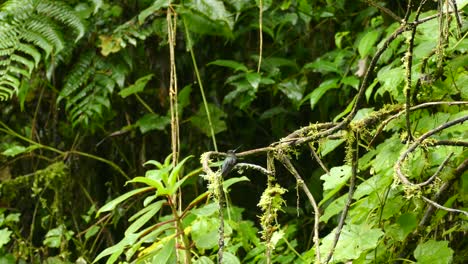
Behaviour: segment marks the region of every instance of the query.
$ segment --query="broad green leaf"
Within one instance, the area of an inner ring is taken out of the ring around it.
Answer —
[[[320,151],[321,157],[323,157],[334,150],[338,147],[344,142],[345,142],[345,139],[327,139],[320,143]]]
[[[0,249],[10,241],[10,237],[12,233],[13,232],[7,229],[9,228],[4,228],[0,230]]]
[[[357,98],[357,96],[355,96],[352,101],[348,104],[345,110],[344,110],[339,114],[335,117],[334,116],[333,122],[336,122],[343,117],[349,113],[350,113],[354,105]]]
[[[153,165],[157,167],[159,169],[163,168],[163,165],[159,162],[155,160],[149,160],[143,164],[145,166],[149,164]]]
[[[33,145],[26,147],[18,145],[15,145],[10,147],[1,153],[1,154],[5,156],[12,157],[16,156],[20,154],[29,152],[35,149],[39,148],[39,146],[37,145]]]
[[[5,264],[14,264],[18,263],[15,256],[9,253],[5,253],[7,254],[0,256],[0,263]]]
[[[140,193],[142,193],[154,189],[151,187],[143,187],[145,188],[141,188],[134,190],[130,191],[114,199],[106,204],[98,210],[97,215],[101,214],[99,213],[110,211],[114,209],[118,205],[129,198]]]
[[[205,205],[200,208],[195,209],[191,210],[191,213],[200,217],[207,217],[211,216],[217,212],[219,208],[218,204],[212,203],[208,203],[210,204]]]
[[[305,89],[306,83],[305,79],[303,79],[298,82],[297,78],[290,80],[281,82],[278,86],[281,92],[287,96],[291,101],[294,105],[296,109],[298,109],[301,103]]]
[[[221,120],[228,116],[219,108],[213,104],[208,104],[208,109],[210,113],[212,125],[213,125],[214,134],[216,134],[226,130],[227,128],[225,121]],[[196,127],[204,134],[207,136],[211,136],[211,131],[209,125],[208,120],[204,106],[200,104],[200,107],[198,111],[195,115],[190,118],[190,122]]]
[[[45,238],[43,242],[44,245],[50,248],[59,248],[61,245],[62,241],[67,241],[71,238],[74,233],[75,232],[67,230],[64,225],[61,225],[56,228],[50,229],[45,236]]]
[[[140,13],[138,16],[138,21],[140,25],[142,25],[147,17],[154,13],[162,8],[168,7],[169,5],[172,1],[170,0],[155,0],[152,5],[140,12]]]
[[[302,68],[307,69],[311,69],[315,71],[320,72],[324,74],[332,72],[336,73],[341,74],[341,71],[335,63],[318,58],[316,61],[309,63],[308,63]]]
[[[429,240],[417,246],[414,252],[414,256],[416,259],[418,264],[447,264],[452,263],[453,254],[454,252],[448,245],[449,241],[441,241]]]
[[[223,264],[239,264],[241,263],[237,256],[227,251],[223,253]]]
[[[177,10],[179,14],[183,17],[185,23],[190,31],[201,34],[212,35],[219,35],[227,37],[231,37],[234,23],[232,15],[226,10],[223,2],[218,0],[198,0],[196,1],[191,1],[184,5],[180,6]]]
[[[335,78],[331,79],[329,79],[323,82],[315,89],[308,95],[307,94],[306,98],[310,98],[310,105],[312,110],[313,110],[322,97],[328,90],[337,88],[339,87],[338,83],[339,79]]]
[[[173,169],[172,170],[169,176],[167,184],[168,187],[172,187],[175,184],[179,177],[179,174],[184,165],[185,162],[194,156],[191,155],[185,158],[177,164],[175,168]]]
[[[197,248],[202,249],[211,249],[217,246],[218,242],[218,237],[219,219],[212,217],[200,217],[195,220],[192,225],[192,238]]]
[[[246,73],[246,78],[249,83],[254,89],[255,91],[258,90],[259,85],[261,80],[261,75],[258,73]]]
[[[247,72],[248,70],[248,68],[243,64],[236,61],[230,60],[216,60],[206,64],[209,65],[216,65],[231,68],[236,72],[238,71]]]
[[[95,263],[99,260],[104,257],[112,254],[113,256],[105,263],[114,263],[116,259],[120,256],[127,247],[134,244],[137,240],[139,235],[137,234],[128,234],[130,235],[124,237],[120,242],[104,250],[94,259],[93,263]]]
[[[347,76],[349,77],[342,78],[341,81],[342,84],[348,85],[352,87],[357,90],[359,89],[359,85],[360,81],[356,76]]]
[[[192,224],[192,230],[191,235],[196,247],[199,249],[211,249],[217,246],[218,242],[218,235],[219,221],[217,217],[197,217]],[[229,238],[233,232],[233,230],[230,225],[228,220],[225,225],[225,230],[224,228],[226,238]]]
[[[166,116],[161,116],[157,114],[153,114],[151,113],[145,115],[136,122],[142,134],[144,134],[150,131],[155,130],[164,130],[166,126],[170,124],[170,118]]]
[[[338,187],[341,188],[347,181],[350,178],[351,174],[351,167],[348,165],[342,165],[344,166],[335,167],[331,168],[329,174],[325,174],[320,177],[320,179],[324,181],[323,187],[325,191],[334,189]]]
[[[341,212],[342,212],[343,208],[344,207],[348,196],[346,194],[334,200],[325,208],[324,213],[320,216],[320,221],[323,222],[327,223],[330,218],[336,215]],[[325,197],[319,204],[319,206],[322,206],[324,202],[325,201],[329,199]]]
[[[376,174],[366,180],[358,185],[354,193],[353,198],[357,200],[358,200],[366,195],[368,195],[374,192],[384,193],[383,192],[387,186],[388,187],[391,182],[393,181],[393,177],[388,177],[383,174]]]
[[[243,177],[238,177],[230,178],[228,179],[223,181],[223,188],[227,191],[231,185],[235,184],[236,183],[246,181],[251,181],[245,176],[241,176]]]
[[[162,195],[167,194],[167,188],[165,188],[163,184],[158,180],[154,180],[146,177],[136,177],[131,180],[127,182],[132,183],[137,183],[135,182],[142,183],[143,183],[148,185],[156,189],[158,195]]]
[[[337,32],[335,35],[335,45],[340,49],[342,49],[342,43],[344,38],[349,35],[350,32],[348,31],[344,31],[342,32]]]
[[[359,42],[358,49],[361,58],[363,58],[369,55],[372,49],[375,45],[380,35],[381,30],[371,30],[364,35]]]
[[[178,92],[177,101],[178,99],[178,105],[177,103],[179,117],[180,119],[183,115],[183,112],[186,107],[190,105],[191,99],[192,85],[190,84],[188,85],[186,85],[182,90]]]
[[[377,90],[375,95],[382,95],[387,92],[395,99],[399,99],[402,95],[402,88],[398,86],[400,86],[404,80],[405,76],[405,72],[403,67],[398,67],[394,68],[393,69],[391,65],[383,67],[377,74],[377,79],[381,85]]]
[[[147,207],[150,209],[145,211],[147,212],[137,218],[137,220],[130,225],[126,230],[125,232],[125,236],[127,236],[133,233],[135,233],[152,218],[158,213],[162,206],[165,201],[161,200]]]
[[[229,103],[233,102],[238,108],[242,109],[246,109],[253,101],[256,97],[256,91],[251,85],[245,78],[242,79],[230,82],[226,81],[226,83],[229,83],[237,88],[229,93],[224,97],[224,103]]]
[[[153,257],[153,261],[154,260],[158,261],[152,263],[174,263],[172,259],[174,258],[175,252],[175,239],[169,239],[171,240],[165,242],[163,247],[160,252]]]
[[[100,229],[100,227],[98,225],[94,225],[90,227],[85,234],[85,239],[87,240],[97,234]]]
[[[148,74],[150,75],[147,75],[138,79],[134,84],[129,86],[129,87],[122,89],[119,93],[119,95],[123,98],[125,98],[133,94],[143,91],[147,83],[151,80],[154,75],[152,74]]]
[[[399,229],[402,231],[404,239],[409,234],[414,231],[418,224],[417,214],[411,212],[407,212],[399,216],[399,217],[396,222],[400,227]]]
[[[324,174],[319,178],[324,181],[323,187],[325,194],[323,200],[318,204],[320,205],[324,204],[327,200],[334,196],[346,183],[351,176],[351,167],[348,165],[342,165],[344,166],[335,167],[331,168],[329,174]]]
[[[0,224],[0,225],[3,224],[7,224],[18,223],[20,220],[20,215],[22,214],[18,213],[12,213],[8,214],[3,223]]]
[[[365,223],[360,225],[351,225],[347,224],[343,227],[340,238],[336,246],[333,256],[334,263],[345,262],[356,259],[363,253],[376,247],[380,239],[384,234],[379,228],[373,228]],[[326,256],[330,251],[335,235],[335,229],[323,239],[320,248],[321,255]]]

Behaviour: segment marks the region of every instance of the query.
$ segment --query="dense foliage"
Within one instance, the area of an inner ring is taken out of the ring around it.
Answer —
[[[467,163],[468,75],[467,0],[408,1],[280,0],[125,0],[56,1],[52,0],[8,0],[0,6],[0,263],[404,263],[465,263],[468,258],[468,182]],[[231,171],[225,160],[238,162]]]

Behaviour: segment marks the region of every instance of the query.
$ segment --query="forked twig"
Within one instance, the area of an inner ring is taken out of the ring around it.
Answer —
[[[411,186],[418,186],[417,184],[411,183],[401,170],[401,166],[402,162],[406,159],[408,155],[412,152],[418,147],[419,147],[424,140],[437,133],[445,129],[463,122],[468,120],[468,116],[464,116],[451,121],[450,121],[439,126],[438,127],[427,132],[413,142],[407,150],[401,154],[395,165],[395,171],[398,177],[403,184]]]
[[[284,155],[279,155],[278,158],[279,160],[288,170],[294,176],[308,198],[313,208],[314,212],[314,243],[316,247],[316,259],[317,263],[321,263],[320,257],[319,244],[319,223],[320,213],[319,208],[312,194],[309,189],[300,175],[294,167],[290,160]]]

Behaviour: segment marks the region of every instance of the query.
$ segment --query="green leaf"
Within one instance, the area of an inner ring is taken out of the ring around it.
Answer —
[[[251,181],[245,176],[241,176],[243,177],[238,177],[230,178],[226,180],[223,181],[223,187],[226,191],[232,185],[236,183],[246,181]]]
[[[261,80],[261,75],[258,73],[246,73],[246,78],[249,83],[254,89],[254,90],[258,90],[259,85]]]
[[[210,113],[212,125],[213,126],[214,134],[217,134],[227,129],[226,123],[222,119],[227,116],[223,111],[213,104],[208,104],[208,108]],[[208,121],[204,105],[200,105],[200,107],[196,114],[190,118],[191,124],[198,128],[201,132],[207,136],[211,136],[211,132]]]
[[[142,25],[147,17],[154,13],[162,8],[168,7],[169,5],[172,1],[170,0],[155,0],[152,5],[140,12],[140,13],[138,16],[138,21],[140,25]]]
[[[329,174],[325,174],[320,177],[320,179],[324,181],[323,187],[325,191],[334,189],[338,187],[342,187],[347,181],[350,178],[351,174],[351,167],[348,165],[342,165],[344,166],[335,167],[331,168]]]
[[[414,256],[418,262],[418,264],[447,264],[452,263],[453,254],[454,252],[448,245],[449,241],[441,241],[429,240],[424,243],[418,245],[414,252]]]
[[[68,231],[64,225],[61,225],[56,228],[52,229],[48,231],[43,242],[44,245],[51,248],[59,248],[61,245],[62,241],[67,241],[70,239],[74,232],[72,231]]]
[[[344,142],[345,142],[345,139],[327,139],[320,143],[320,151],[321,157],[323,157],[327,155],[327,154],[331,152],[339,146]]]
[[[9,157],[13,157],[23,153],[31,152],[33,150],[39,148],[39,146],[37,145],[32,145],[28,147],[26,147],[18,145],[15,145],[10,147],[1,153],[3,155]]]
[[[303,99],[310,98],[310,105],[312,110],[313,110],[324,94],[329,90],[334,89],[339,87],[338,83],[339,79],[337,78],[332,78],[334,79],[329,79],[323,82],[315,89],[308,95]]]
[[[10,241],[10,237],[12,233],[13,232],[7,229],[9,228],[4,228],[0,230],[0,249]]]
[[[85,239],[87,240],[95,235],[100,229],[101,228],[97,225],[94,225],[90,227],[85,234]]]
[[[232,31],[234,23],[232,15],[226,10],[223,2],[218,0],[199,0],[197,1],[189,1],[188,4],[181,6],[177,9],[178,13],[182,15],[190,31],[201,34],[212,35],[219,35],[228,37],[232,37]]]
[[[160,252],[153,257],[154,258],[152,259],[157,261],[152,263],[173,263],[175,262],[171,261],[175,253],[175,239],[169,239],[171,240],[165,242],[163,247]]]
[[[348,196],[346,194],[332,201],[325,209],[324,213],[321,215],[320,220],[322,222],[327,223],[330,218],[336,215],[342,211],[345,204]],[[320,205],[321,207],[324,202],[323,201],[329,200],[325,198],[319,203],[319,207]]]
[[[178,92],[177,101],[178,99],[178,111],[179,117],[182,117],[183,115],[183,110],[189,105],[190,105],[191,98],[192,86],[191,84],[187,85],[182,89],[182,90]]]
[[[164,130],[166,126],[170,124],[170,118],[166,116],[161,116],[157,114],[150,113],[145,115],[136,122],[137,126],[138,126],[142,134],[144,134],[150,131],[155,130]]]
[[[303,81],[298,82],[297,78],[292,80],[284,81],[282,82],[278,85],[280,90],[281,91],[288,97],[295,106],[297,110],[298,109],[301,103],[305,89],[306,83]]]
[[[399,99],[402,94],[402,89],[398,87],[401,85],[404,80],[405,76],[405,72],[403,67],[398,67],[394,68],[390,65],[382,68],[377,74],[377,79],[381,85],[377,90],[376,95],[383,95],[386,91],[396,99]]]
[[[320,72],[324,74],[332,72],[336,73],[341,74],[341,70],[339,69],[335,63],[318,58],[317,60],[311,63],[308,63],[302,68],[307,69],[311,69],[315,71]]]
[[[409,234],[414,231],[418,224],[418,220],[416,214],[411,212],[401,214],[397,220],[397,223],[400,227],[401,232],[402,231],[404,239],[408,234]]]
[[[211,249],[217,246],[218,242],[218,235],[219,219],[212,217],[202,217],[195,220],[192,225],[192,238],[197,248],[202,249]]]
[[[248,70],[248,68],[243,64],[236,61],[230,60],[216,60],[206,64],[209,65],[216,65],[231,68],[236,72],[238,71],[247,72]]]
[[[241,263],[237,256],[227,251],[223,253],[223,264],[239,264]]]
[[[168,190],[164,186],[159,180],[155,180],[145,177],[136,177],[131,180],[127,182],[136,183],[136,182],[140,183],[143,183],[148,185],[156,189],[157,189],[157,191],[158,195],[162,195],[167,194]]]
[[[334,263],[345,262],[356,259],[363,253],[376,247],[380,239],[384,234],[379,228],[373,228],[365,223],[360,225],[352,225],[346,224],[343,228],[334,252],[333,259]],[[320,248],[321,255],[327,255],[330,251],[335,235],[335,230],[329,233],[322,241]]]
[[[358,49],[361,58],[363,58],[370,54],[371,51],[378,39],[380,35],[381,30],[371,30],[364,35],[359,42]]]
[[[178,163],[176,166],[171,172],[168,178],[167,186],[170,187],[174,186],[179,177],[179,174],[184,165],[185,162],[189,159],[193,157],[191,154],[190,156],[188,156]]]
[[[137,240],[139,235],[137,234],[131,234],[127,236],[126,236],[118,243],[104,250],[94,259],[93,263],[95,263],[99,260],[104,257],[112,254],[112,256],[107,260],[106,264],[114,263],[117,259],[123,252],[125,248],[129,246],[134,244]]]
[[[203,206],[199,208],[191,210],[191,214],[192,213],[197,216],[202,217],[208,217],[213,215],[217,212],[219,207],[218,206],[216,203],[210,203],[208,204]]]
[[[115,209],[115,207],[124,201],[133,196],[146,191],[153,189],[152,187],[143,187],[145,188],[141,188],[134,190],[130,191],[114,199],[107,203],[102,207],[98,210],[97,215],[101,214],[99,213],[110,211]]]
[[[148,75],[147,75],[138,79],[134,84],[129,86],[129,87],[122,89],[119,93],[119,95],[123,98],[125,98],[133,94],[143,91],[147,83],[151,80],[154,75],[155,74],[150,74]]]
[[[319,204],[321,205],[336,194],[345,185],[347,181],[351,176],[351,167],[348,165],[342,165],[344,166],[335,167],[331,168],[329,174],[324,174],[319,178],[324,181],[323,187],[325,194],[324,198],[322,200]]]
[[[152,218],[158,213],[162,206],[165,201],[161,200],[147,207],[149,209],[145,210],[148,211],[142,215],[125,230],[125,236],[127,236],[133,233],[135,233]],[[142,209],[143,210],[147,208]]]

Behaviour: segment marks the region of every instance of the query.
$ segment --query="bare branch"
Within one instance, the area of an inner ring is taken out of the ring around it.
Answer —
[[[324,171],[328,174],[330,173],[328,169],[322,161],[316,152],[314,148],[312,143],[307,144],[309,145],[311,152],[312,157],[314,158]]]
[[[317,263],[321,263],[320,259],[319,244],[319,223],[320,213],[319,208],[314,198],[309,189],[300,175],[294,167],[290,160],[284,155],[281,155],[278,157],[280,161],[290,172],[295,177],[297,181],[301,186],[304,192],[312,205],[314,212],[314,241],[316,248],[316,259]]]
[[[325,262],[326,264],[330,261],[332,257],[340,236],[349,208],[350,208],[355,189],[355,181],[357,176],[358,160],[358,156],[359,142],[357,133],[354,134],[355,138],[349,142],[350,147],[348,151],[350,151],[352,156],[351,161],[352,172],[350,180],[350,184],[348,192],[348,197],[344,208],[340,216],[340,219],[335,233],[335,237],[330,251]],[[355,144],[353,147],[353,142]]]
[[[412,111],[429,107],[433,106],[444,105],[452,106],[453,105],[459,105],[468,104],[468,101],[455,101],[451,102],[430,102],[424,103],[411,107],[410,110]],[[389,122],[399,117],[406,112],[402,111],[384,120],[378,128],[373,138],[369,144],[368,143],[368,147],[372,146],[376,139],[378,135],[379,135]]]
[[[454,171],[452,175],[454,176],[448,181],[443,184],[438,191],[432,198],[433,201],[437,202],[440,198],[448,189],[453,183],[456,180],[468,169],[468,159],[465,159]],[[419,224],[419,227],[423,227],[430,219],[433,215],[433,212],[435,207],[431,205],[429,205],[426,210]]]
[[[402,173],[401,169],[401,165],[402,163],[410,153],[414,151],[418,146],[420,146],[423,141],[433,135],[445,129],[463,122],[467,120],[468,120],[468,115],[448,122],[443,124],[436,128],[431,130],[424,134],[413,142],[407,150],[402,154],[400,156],[398,160],[395,165],[395,171],[398,177],[403,184],[411,186],[417,186],[417,184],[414,184],[410,182],[406,176]]]
[[[435,207],[439,209],[454,213],[461,213],[467,216],[468,216],[468,212],[463,210],[456,209],[445,207],[423,196],[422,195],[422,199],[430,204]]]
[[[391,17],[395,20],[401,22],[403,19],[397,15],[387,8],[379,5],[376,3],[372,1],[368,0],[365,1],[370,5],[374,6],[375,7],[381,11],[385,13]]]
[[[437,170],[430,178],[423,182],[418,184],[415,184],[415,186],[422,187],[429,184],[437,177],[438,177],[443,168],[444,168],[449,160],[453,155],[453,153],[450,153],[448,157],[440,164]]]
[[[234,166],[233,170],[234,169],[238,171],[245,169],[252,169],[258,171],[267,176],[273,175],[273,173],[262,167],[258,165],[249,163],[238,163]]]

